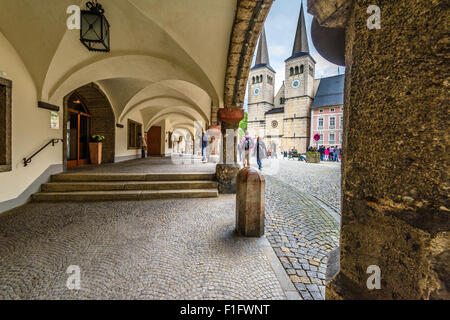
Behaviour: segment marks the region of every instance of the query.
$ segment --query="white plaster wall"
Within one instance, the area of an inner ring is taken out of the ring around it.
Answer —
[[[140,149],[136,150],[137,149],[128,149],[128,119],[129,119],[142,124],[143,125],[143,129],[142,133],[144,134],[144,120],[139,110],[131,113],[120,123],[125,127],[121,128],[116,127],[116,145],[115,156],[116,158],[133,156],[140,157],[141,153]]]
[[[23,158],[28,157],[53,138],[62,138],[62,113],[60,110],[60,130],[55,130],[50,128],[50,111],[43,109],[37,108],[37,94],[35,85],[29,73],[20,57],[2,33],[0,33],[0,72],[7,73],[3,77],[12,81],[12,172],[0,173],[0,202],[6,201],[17,197],[50,166],[54,164],[62,165],[62,158],[63,144],[59,143],[54,147],[49,147],[34,158],[31,164],[26,167],[23,166]]]

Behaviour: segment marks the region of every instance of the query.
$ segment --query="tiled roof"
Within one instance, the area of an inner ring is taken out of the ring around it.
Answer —
[[[343,105],[344,103],[344,94],[345,74],[321,79],[319,87],[313,103],[312,108],[328,106]]]

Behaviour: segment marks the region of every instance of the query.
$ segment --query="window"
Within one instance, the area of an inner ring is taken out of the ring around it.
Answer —
[[[323,145],[324,143],[323,139],[324,135],[322,134],[320,134],[320,139],[317,143],[319,144],[317,145]]]
[[[330,133],[329,136],[329,144],[333,144],[331,145],[335,144],[335,135],[334,133]]]
[[[336,125],[336,118],[334,117],[330,117],[329,124],[329,129],[335,129]]]
[[[305,66],[301,65],[300,70],[300,74],[303,74],[304,72],[304,67]]]
[[[0,172],[12,171],[11,156],[11,111],[12,105],[11,101],[12,85],[12,81],[0,78]]]
[[[343,129],[343,117],[340,117],[340,129]]]
[[[295,73],[296,75],[299,74],[299,68],[297,65],[295,68]]]
[[[255,84],[255,77],[252,78],[252,83]]]
[[[139,133],[142,134],[142,124],[141,124],[129,119],[128,122],[128,149],[138,149],[140,146],[140,140]]]
[[[284,98],[280,98],[280,103],[281,105],[285,104],[285,99]]]
[[[290,76],[293,76],[294,74],[294,68],[291,67],[290,70]]]
[[[324,120],[323,118],[319,118],[318,121],[318,129],[321,130],[323,129],[324,125]]]
[[[325,111],[322,109],[320,109],[319,112],[322,113]]]
[[[333,108],[331,108],[330,112],[335,112],[335,109]]]

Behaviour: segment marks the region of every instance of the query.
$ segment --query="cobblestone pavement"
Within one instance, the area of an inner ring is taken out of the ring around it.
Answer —
[[[245,239],[234,235],[235,196],[220,196],[220,199],[198,199],[162,200],[135,202],[61,203],[32,203],[0,216],[0,299],[287,299],[270,263],[268,256],[263,253],[268,248],[261,245],[261,239]],[[81,270],[81,291],[69,291],[65,285],[69,276],[66,272],[69,265],[78,265]]]
[[[328,253],[337,247],[339,242],[339,224],[323,207],[318,204],[316,199],[299,190],[294,181],[303,181],[299,184],[307,184],[306,177],[303,173],[304,165],[297,163],[286,164],[286,168],[281,168],[281,173],[273,176],[266,174],[266,235],[290,278],[304,300],[322,300],[325,296],[325,278]],[[291,170],[289,175],[287,168],[298,168],[299,164],[302,168],[296,172]],[[319,172],[310,174],[310,176],[320,176]],[[283,161],[283,166],[288,161]],[[295,178],[302,175],[301,179]]]
[[[307,163],[295,160],[284,160],[280,159],[277,168],[279,169],[274,172],[273,176],[305,193],[306,193],[317,198],[340,214],[341,206],[341,164],[333,162],[323,162],[319,164],[315,164]]]

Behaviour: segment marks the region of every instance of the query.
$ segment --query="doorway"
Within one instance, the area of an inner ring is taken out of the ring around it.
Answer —
[[[72,94],[68,102],[68,116],[66,124],[67,128],[66,134],[67,144],[67,167],[72,168],[89,164],[89,143],[92,130],[92,117],[87,108],[76,94]]]
[[[161,135],[162,131],[161,127],[157,127],[153,126],[154,127],[151,127],[147,134],[148,155],[149,156],[155,156],[160,157],[161,155]]]

